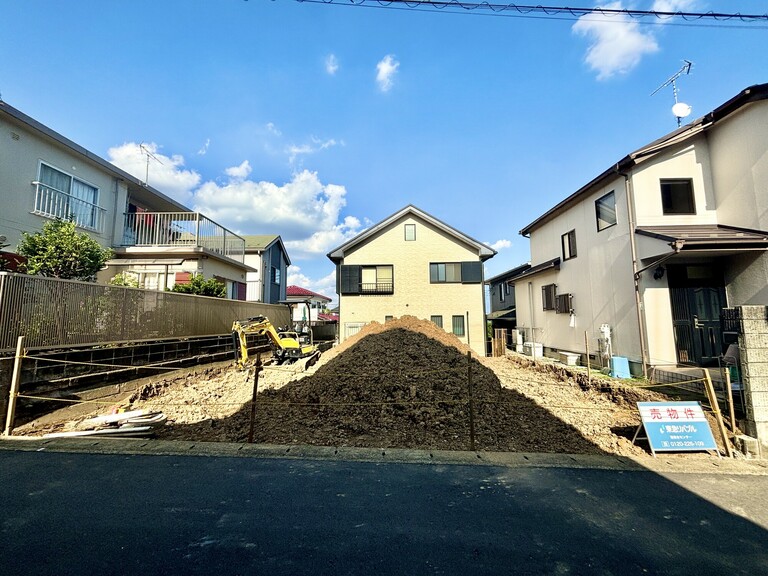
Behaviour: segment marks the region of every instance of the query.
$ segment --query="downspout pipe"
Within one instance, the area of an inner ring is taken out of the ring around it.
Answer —
[[[632,182],[629,174],[623,171],[619,163],[615,168],[617,174],[624,177],[625,181],[625,191],[630,242],[631,256],[635,297],[635,303],[640,341],[642,370],[644,379],[648,379],[648,358],[643,310],[643,303],[639,287],[640,270],[638,269],[637,252],[635,235],[634,206],[632,190]]]

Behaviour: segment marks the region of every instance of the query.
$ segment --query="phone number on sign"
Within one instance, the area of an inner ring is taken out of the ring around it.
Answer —
[[[666,442],[661,442],[663,447],[677,448],[681,448],[686,447],[686,448],[697,447],[701,447],[705,446],[705,442],[701,441],[680,441]]]

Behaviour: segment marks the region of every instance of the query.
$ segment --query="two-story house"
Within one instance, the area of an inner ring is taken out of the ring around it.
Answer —
[[[113,248],[116,256],[99,275],[99,282],[105,282],[118,273],[125,272],[137,279],[141,287],[161,290],[172,287],[176,282],[186,282],[194,272],[207,278],[216,277],[226,284],[228,297],[245,300],[245,276],[249,268],[244,262],[244,239],[200,214],[195,212],[4,102],[0,101],[0,199],[3,209],[0,213],[0,235],[6,236],[10,251],[17,245],[23,232],[32,233],[40,231],[48,218],[74,219],[80,231],[86,233],[103,246]]]
[[[330,252],[328,256],[337,266],[337,289],[340,311],[340,342],[354,334],[371,321],[385,322],[389,319],[407,315],[430,320],[455,335],[481,355],[485,356],[485,316],[483,286],[483,262],[497,254],[490,247],[473,239],[414,206],[408,205]]]
[[[628,358],[634,374],[643,372],[650,366],[683,364],[706,365],[717,362],[729,337],[721,327],[721,309],[727,306],[768,304],[768,84],[749,87],[708,114],[627,155],[520,231],[530,239],[532,267],[510,280],[515,286],[518,328],[526,331],[526,339],[542,343],[546,349],[586,353],[587,342],[591,351]]]
[[[286,300],[287,271],[291,262],[281,238],[279,235],[246,235],[245,240],[245,263],[253,269],[247,275],[247,300],[275,304]]]

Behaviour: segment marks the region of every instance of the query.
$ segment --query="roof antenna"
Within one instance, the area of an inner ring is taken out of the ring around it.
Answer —
[[[693,63],[687,60],[683,60],[684,63],[680,70],[650,94],[652,96],[667,86],[672,85],[675,103],[672,108],[672,112],[676,116],[677,122],[677,126],[680,127],[682,118],[687,117],[692,112],[692,107],[686,103],[678,101],[678,92],[676,84],[676,81],[680,76],[689,74]]]
[[[140,148],[141,153],[146,155],[146,166],[144,186],[148,186],[148,174],[149,168],[150,158],[153,159],[160,164],[163,165],[163,163],[150,151],[148,147],[141,143]]]

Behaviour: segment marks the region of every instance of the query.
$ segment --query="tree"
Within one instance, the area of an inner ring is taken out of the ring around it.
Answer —
[[[96,274],[113,255],[112,249],[102,247],[88,235],[77,231],[74,221],[57,219],[46,223],[42,231],[32,234],[22,233],[22,239],[17,249],[18,254],[25,256],[27,260],[23,267],[27,274],[67,279],[93,281]]]
[[[131,274],[130,272],[120,272],[114,276],[109,280],[109,284],[113,286],[117,286],[137,288],[139,287],[139,283],[138,279],[135,274]]]
[[[171,290],[173,292],[223,298],[226,296],[226,287],[222,282],[213,278],[206,280],[202,274],[192,274],[188,284],[175,284]]]

